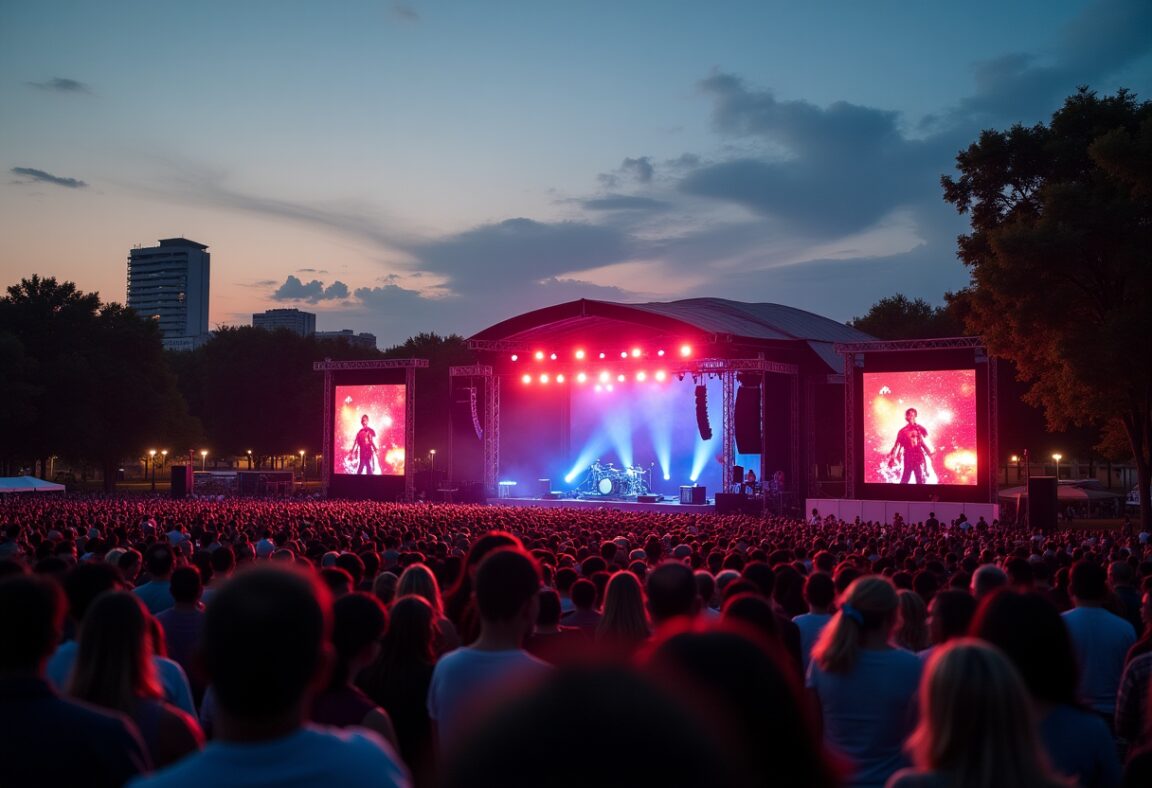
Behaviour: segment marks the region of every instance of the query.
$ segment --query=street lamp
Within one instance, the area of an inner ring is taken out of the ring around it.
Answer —
[[[249,470],[251,470],[253,466],[253,461],[252,450],[248,449],[246,453],[249,465]]]
[[[200,453],[202,458],[202,471],[206,471],[206,457],[208,453],[207,449],[202,449]]]
[[[305,450],[302,449],[298,452],[300,459],[301,476],[302,482],[306,477],[306,469],[304,464],[304,460]]]
[[[155,457],[157,453],[156,449],[151,449],[149,452],[151,471],[151,491],[154,492],[156,488],[155,483]]]
[[[1020,457],[1014,453],[1010,458],[1010,461],[1015,465],[1016,473],[1016,479],[1018,483],[1020,480]],[[1006,480],[1007,483],[1007,477]]]
[[[1062,454],[1058,453],[1053,453],[1052,456],[1056,464],[1056,478],[1059,482],[1060,474],[1060,462],[1062,458]]]

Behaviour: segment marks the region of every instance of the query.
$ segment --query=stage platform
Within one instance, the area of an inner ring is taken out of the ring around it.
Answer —
[[[502,497],[486,499],[488,504],[518,507],[547,508],[594,509],[671,514],[715,514],[715,503],[710,500],[702,505],[680,503],[679,499],[667,497],[663,501],[650,503],[627,500],[580,498],[557,498],[553,499]]]
[[[983,516],[988,524],[999,517],[999,505],[987,503],[921,502],[874,500],[808,498],[806,502],[805,515],[810,518],[813,509],[818,510],[821,517],[833,515],[839,519],[850,522],[859,517],[864,521],[892,522],[892,516],[898,513],[908,523],[925,522],[932,512],[943,523],[949,523],[959,518],[960,514],[964,514],[970,522],[975,523]]]

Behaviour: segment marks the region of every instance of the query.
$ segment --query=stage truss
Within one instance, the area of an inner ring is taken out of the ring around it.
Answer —
[[[324,457],[322,479],[322,491],[324,496],[328,495],[331,473],[331,460],[328,454],[332,451],[333,432],[333,372],[387,370],[404,369],[406,374],[405,419],[405,500],[412,501],[415,497],[415,483],[414,468],[408,453],[415,454],[415,369],[429,367],[428,359],[347,360],[341,361],[326,360],[313,363],[313,372],[324,372],[323,395],[324,399],[323,412],[324,423],[322,436]]]
[[[738,373],[755,372],[789,375],[791,379],[790,435],[791,479],[799,480],[800,369],[798,365],[771,361],[760,358],[749,359],[705,358],[671,363],[668,374],[701,379],[709,375],[720,378],[722,385],[722,439],[721,443],[722,487],[728,489],[735,464],[735,393]],[[496,372],[491,365],[450,367],[450,377],[479,377],[484,379],[485,392],[484,433],[484,482],[486,494],[496,497],[500,452],[500,376],[517,374]],[[520,352],[526,349],[526,343],[510,341],[483,341],[473,340],[469,342],[469,349],[491,352]],[[760,414],[761,436],[763,445],[765,420],[763,397],[761,395]]]

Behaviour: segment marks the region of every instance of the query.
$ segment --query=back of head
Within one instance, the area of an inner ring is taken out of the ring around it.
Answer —
[[[835,595],[835,589],[832,578],[828,575],[823,573],[814,573],[805,580],[804,589],[804,596],[810,605],[821,608],[827,608],[833,603]]]
[[[194,566],[184,566],[173,571],[170,586],[170,591],[175,602],[179,604],[194,604],[199,601],[203,590],[200,571]]]
[[[543,588],[538,592],[539,606],[536,625],[550,627],[558,625],[561,617],[561,605],[558,592],[550,588]]]
[[[442,613],[442,604],[439,587],[435,575],[425,564],[418,563],[408,566],[402,573],[398,581],[395,592],[397,596],[402,596],[412,594],[422,597],[428,601],[438,613]]]
[[[954,775],[955,785],[1042,785],[1051,781],[1044,766],[1030,700],[1020,675],[1009,659],[993,646],[976,639],[958,639],[936,650],[929,661],[920,686],[921,721],[909,744],[920,768]]]
[[[330,680],[330,685],[339,686],[348,679],[352,661],[374,643],[380,640],[388,625],[387,611],[377,598],[368,594],[355,592],[339,598],[333,604],[332,642],[336,653],[336,665]]]
[[[579,610],[591,610],[595,605],[597,593],[596,585],[591,580],[582,578],[573,583],[570,589],[570,598],[575,608]]]
[[[647,574],[646,583],[649,611],[655,624],[659,624],[675,617],[695,615],[699,607],[699,598],[694,574],[690,567],[680,562],[669,561],[659,565]]]
[[[285,713],[301,700],[317,673],[331,626],[331,596],[310,574],[282,565],[269,564],[247,569],[228,581],[212,599],[205,616],[202,647],[206,672],[214,687],[220,707],[239,718],[260,718]]]
[[[170,545],[164,542],[151,545],[144,554],[144,567],[150,578],[154,579],[164,579],[172,572],[175,560],[175,555]]]
[[[1008,576],[1003,570],[992,564],[985,564],[978,567],[972,575],[971,584],[973,594],[978,600],[1000,588],[1005,587],[1008,583]]]
[[[475,585],[476,602],[482,620],[492,622],[503,622],[516,618],[535,597],[541,585],[539,569],[534,559],[521,548],[505,547],[490,552],[480,564],[476,574]]]
[[[855,666],[862,636],[868,632],[892,626],[898,606],[897,591],[889,580],[880,576],[869,575],[857,579],[847,588],[841,601],[841,608],[823,630],[813,649],[812,658],[824,671],[832,673],[850,673]]]
[[[422,597],[411,595],[398,598],[389,610],[389,623],[382,644],[382,658],[393,663],[402,663],[421,662],[431,665],[434,660],[434,642],[437,632],[437,622],[436,615],[430,604]]]
[[[977,607],[977,603],[973,596],[965,591],[953,589],[946,589],[935,594],[930,605],[930,627],[933,641],[936,645],[961,636],[967,633]]]
[[[556,672],[530,693],[507,702],[477,725],[446,762],[441,783],[446,788],[461,788],[482,783],[510,788],[534,788],[546,782],[554,788],[584,788],[592,784],[659,785],[665,788],[687,788],[705,785],[721,788],[742,786],[715,736],[683,703],[639,674],[617,668]]]
[[[1073,566],[1070,574],[1069,589],[1070,594],[1079,601],[1092,602],[1099,602],[1107,596],[1106,572],[1098,563],[1082,559]]]
[[[1030,693],[1038,700],[1060,704],[1076,704],[1079,679],[1079,668],[1068,630],[1058,611],[1047,599],[1037,593],[1018,593],[1002,589],[982,602],[971,625],[970,634],[998,647],[1014,664],[1022,676]]]
[[[122,591],[109,591],[97,598],[90,606],[82,624],[69,692],[79,698],[109,708],[131,713],[137,697],[159,697],[160,691],[153,664],[151,640],[152,620],[142,602],[133,593]]]
[[[64,577],[63,584],[68,600],[70,616],[76,621],[82,621],[88,608],[97,597],[106,592],[123,587],[123,580],[120,571],[111,565],[99,563],[88,563],[79,565]]]
[[[64,595],[55,581],[35,576],[17,575],[0,581],[0,628],[5,634],[0,640],[0,674],[37,672],[56,646],[63,624],[65,609]]]

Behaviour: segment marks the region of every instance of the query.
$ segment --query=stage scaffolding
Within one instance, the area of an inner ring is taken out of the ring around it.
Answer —
[[[428,359],[347,360],[341,361],[326,360],[313,363],[313,372],[324,372],[323,395],[324,399],[323,426],[323,453],[322,494],[327,497],[331,477],[333,438],[333,372],[405,369],[406,374],[405,419],[405,500],[410,501],[415,498],[415,482],[414,469],[411,456],[414,452],[415,422],[415,369],[429,367]]]
[[[800,370],[799,365],[769,361],[762,358],[741,359],[721,358],[704,358],[680,361],[669,360],[669,375],[690,376],[698,380],[711,375],[720,378],[722,386],[722,438],[721,442],[722,488],[729,489],[735,464],[735,393],[738,373],[782,374],[790,376],[790,478],[795,485],[800,479]],[[479,377],[484,380],[485,402],[483,431],[484,435],[484,483],[487,496],[495,496],[500,466],[500,374],[490,365],[450,367],[450,377]],[[488,352],[528,352],[530,346],[523,342],[500,340],[470,340],[469,349]],[[764,429],[765,425],[764,396],[760,395],[761,457],[764,456]],[[768,472],[761,467],[761,476]]]

